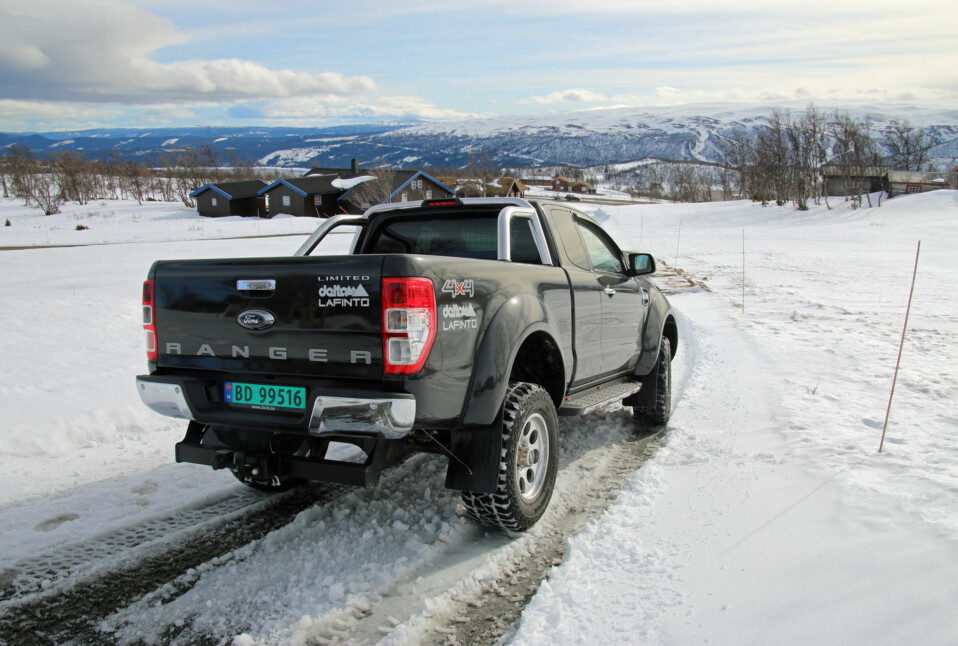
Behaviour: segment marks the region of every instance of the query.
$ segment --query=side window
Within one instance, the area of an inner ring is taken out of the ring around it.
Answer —
[[[622,262],[619,254],[613,244],[602,235],[591,227],[578,221],[578,228],[582,236],[587,251],[595,271],[619,273],[623,273]]]

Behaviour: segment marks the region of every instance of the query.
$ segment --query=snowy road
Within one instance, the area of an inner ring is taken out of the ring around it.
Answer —
[[[603,511],[623,483],[654,450],[659,437],[636,434],[628,415],[621,409],[595,415],[564,425],[562,469],[555,498],[546,518],[534,530],[518,538],[487,532],[455,516],[456,496],[442,489],[442,461],[421,455],[387,473],[378,487],[369,491],[314,485],[269,498],[237,487],[223,498],[179,509],[169,515],[44,552],[29,553],[3,571],[0,595],[0,636],[8,644],[57,643],[91,644],[156,642],[182,644],[211,643],[248,631],[271,642],[376,643],[393,632],[398,642],[442,640],[474,609],[478,616],[467,623],[480,644],[506,631],[549,568],[563,556],[567,540]],[[46,501],[38,501],[33,510],[42,517]],[[483,622],[494,606],[494,622]],[[100,492],[107,498],[115,482]]]
[[[958,196],[943,192],[890,201],[879,209],[817,208],[808,213],[747,203],[612,208],[605,220],[628,247],[651,251],[711,291],[687,284],[671,298],[681,317],[682,339],[675,365],[675,417],[663,437],[637,438],[628,412],[614,408],[561,423],[562,467],[553,504],[542,523],[518,539],[483,531],[456,515],[457,495],[442,488],[444,463],[424,454],[394,469],[371,491],[315,486],[270,498],[248,491],[223,472],[170,462],[183,425],[155,415],[140,404],[132,385],[144,363],[138,299],[142,278],[154,258],[283,255],[297,246],[297,239],[192,240],[234,234],[286,234],[301,222],[205,222],[172,205],[92,205],[75,213],[43,219],[5,206],[14,225],[0,232],[0,243],[72,243],[76,221],[87,223],[100,246],[0,252],[0,358],[0,458],[0,644],[210,643],[244,645],[490,643],[520,620],[505,643],[806,644],[958,644],[958,522],[957,435],[958,316],[953,287],[958,277]],[[876,453],[918,236],[924,240],[921,272],[885,454]],[[747,314],[741,314],[743,237],[748,245]]]

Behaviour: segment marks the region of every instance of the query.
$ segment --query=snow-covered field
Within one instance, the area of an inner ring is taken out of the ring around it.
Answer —
[[[696,205],[588,206],[627,248],[654,252],[660,262],[680,268],[694,282],[670,297],[681,319],[672,420],[658,453],[631,478],[609,510],[572,541],[567,556],[538,591],[507,643],[790,644],[958,644],[958,480],[958,345],[952,340],[958,331],[958,192],[941,191],[887,201],[879,208],[855,210],[839,199],[804,212],[743,202]],[[172,446],[182,435],[184,423],[157,416],[140,404],[132,380],[145,366],[139,302],[141,284],[152,261],[161,258],[284,255],[293,252],[316,221],[286,218],[272,221],[206,220],[175,204],[102,202],[47,217],[7,199],[0,204],[0,247],[55,247],[0,251],[0,411],[0,458],[0,572],[34,556],[238,494],[242,487],[225,473],[172,462]],[[187,593],[150,595],[107,618],[101,627],[121,640],[158,639],[186,618],[196,628],[228,641],[244,626],[236,644],[303,644],[401,580],[448,566],[458,591],[495,571],[504,554],[521,554],[528,539],[487,535],[454,514],[455,495],[442,489],[441,462],[422,455],[410,469],[398,469],[380,487],[306,510],[291,524],[187,575]],[[554,508],[588,475],[593,450],[631,433],[628,414],[614,408],[562,425],[563,467]],[[450,593],[419,585],[422,609],[383,638],[394,643],[416,643]],[[919,238],[923,243],[912,311],[884,452],[877,454]]]

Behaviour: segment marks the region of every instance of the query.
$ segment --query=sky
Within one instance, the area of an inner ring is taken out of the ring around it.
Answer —
[[[363,0],[359,2],[211,0],[0,0],[0,132],[29,132],[108,127],[207,126],[285,126],[318,127],[355,123],[436,121],[591,109],[709,103],[771,104],[800,101],[828,105],[908,103],[924,107],[958,106],[958,5],[951,0],[525,0],[461,0],[454,2]]]

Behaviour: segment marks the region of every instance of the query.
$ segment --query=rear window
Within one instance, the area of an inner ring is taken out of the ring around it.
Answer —
[[[382,226],[373,231],[364,252],[372,254],[387,254],[392,253],[422,255],[436,255],[493,260],[497,258],[497,217],[464,216],[452,218],[399,218],[388,221]],[[531,223],[528,218],[515,217],[511,222],[511,253],[513,261],[534,264],[542,264],[533,236]]]

